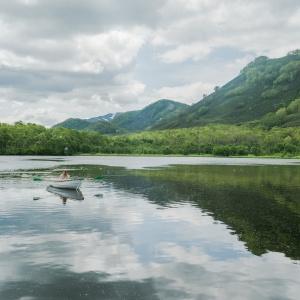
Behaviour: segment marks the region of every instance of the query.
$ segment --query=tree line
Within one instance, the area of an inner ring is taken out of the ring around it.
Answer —
[[[277,127],[270,129],[257,125],[250,124],[246,125],[209,125],[201,127],[153,131],[146,131],[127,135],[109,136],[91,131],[79,131],[63,128],[46,128],[40,125],[32,124],[24,124],[20,122],[11,125],[0,123],[0,155],[68,155],[88,153],[111,154],[160,154],[169,155],[173,154],[190,155],[244,156],[250,155],[257,156],[295,156],[300,155],[300,128],[296,127],[283,128]]]
[[[40,125],[32,124],[23,124],[22,122],[18,122],[13,125],[4,124],[0,124],[0,154],[15,155],[58,155],[84,153],[95,153],[101,150],[101,146],[103,145],[105,138],[104,136],[96,132],[84,132],[61,128],[54,128],[48,129]]]

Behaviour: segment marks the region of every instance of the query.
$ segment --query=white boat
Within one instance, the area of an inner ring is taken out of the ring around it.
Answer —
[[[65,179],[63,180],[54,180],[50,182],[49,186],[51,187],[63,189],[70,189],[77,190],[80,188],[82,180],[80,179]]]
[[[49,186],[47,187],[47,191],[53,194],[57,195],[62,198],[77,200],[84,200],[84,197],[81,191],[80,190],[70,189],[56,188]]]

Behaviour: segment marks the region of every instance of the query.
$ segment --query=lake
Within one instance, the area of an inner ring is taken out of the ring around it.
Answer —
[[[64,299],[132,299],[299,299],[300,289],[300,160],[184,157],[112,157],[106,156],[54,157],[0,156],[0,300]],[[68,169],[71,175],[84,177],[80,193],[47,189],[47,179],[59,175],[62,169]]]

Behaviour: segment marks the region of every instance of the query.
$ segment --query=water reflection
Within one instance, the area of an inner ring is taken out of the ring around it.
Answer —
[[[57,205],[57,197],[72,197],[46,191],[45,182],[36,182],[26,178],[15,178],[5,177],[0,180],[0,299],[143,299],[297,299],[300,292],[299,263],[299,168],[248,167],[178,166],[153,170],[128,170],[121,168],[80,165],[70,174],[87,178],[82,185],[85,201],[69,201],[67,206]],[[38,196],[44,201],[32,201],[33,196]]]
[[[78,200],[80,201],[84,200],[84,197],[81,191],[79,190],[65,189],[59,188],[55,188],[51,186],[47,186],[47,191],[60,197],[64,205],[66,204],[68,199],[74,200]]]
[[[107,180],[113,183],[114,187],[118,189],[124,189],[133,193],[141,194],[151,201],[164,207],[171,207],[177,203],[184,203],[188,202],[200,208],[215,219],[223,222],[233,229],[238,238],[246,243],[247,248],[254,254],[259,255],[272,251],[281,252],[294,259],[300,259],[300,176],[300,167],[276,167],[272,166],[256,167],[206,166],[177,166],[155,170],[143,170],[129,171],[127,176],[108,176]]]

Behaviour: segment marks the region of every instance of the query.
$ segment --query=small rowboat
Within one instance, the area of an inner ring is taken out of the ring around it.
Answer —
[[[59,196],[60,197],[68,199],[79,200],[84,200],[84,197],[81,191],[80,190],[68,189],[56,188],[49,186],[47,187],[47,191],[51,193]]]
[[[54,180],[50,182],[49,186],[51,187],[63,189],[68,189],[77,190],[80,188],[82,180],[80,179],[65,179],[63,180]]]

